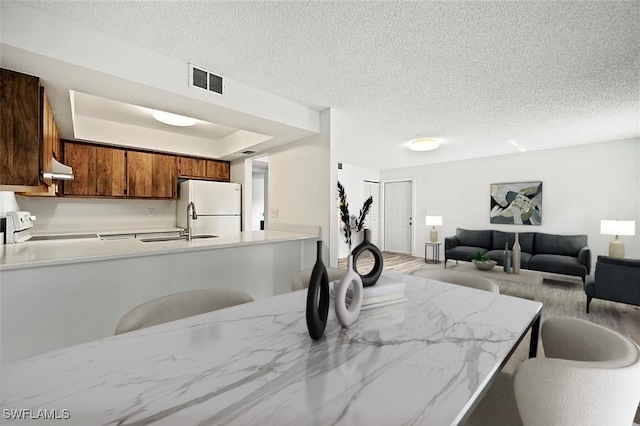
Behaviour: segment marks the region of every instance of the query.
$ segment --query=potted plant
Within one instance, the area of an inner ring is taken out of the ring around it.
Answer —
[[[472,258],[473,264],[480,270],[489,270],[493,268],[497,263],[496,261],[490,259],[486,254],[481,251],[477,251]]]

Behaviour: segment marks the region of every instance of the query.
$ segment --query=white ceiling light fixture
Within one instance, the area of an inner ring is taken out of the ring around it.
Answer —
[[[415,139],[409,142],[409,149],[413,151],[420,151],[418,152],[431,151],[437,149],[440,145],[440,140],[433,138],[418,138],[420,139]]]
[[[154,110],[152,113],[153,118],[158,121],[168,125],[177,126],[183,127],[192,126],[196,124],[198,120],[194,118],[166,112],[157,110]]]

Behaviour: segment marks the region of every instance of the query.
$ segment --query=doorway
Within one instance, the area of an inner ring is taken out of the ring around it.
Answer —
[[[399,181],[385,182],[384,187],[384,250],[397,253],[412,254],[413,212],[412,191],[413,183],[410,179],[405,181]]]
[[[268,172],[269,160],[268,156],[262,156],[264,157],[254,158],[252,162],[252,193],[251,230],[265,230],[267,225],[266,222],[267,218],[265,214],[268,210]]]

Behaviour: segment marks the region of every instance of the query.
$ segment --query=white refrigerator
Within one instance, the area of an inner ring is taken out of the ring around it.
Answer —
[[[197,220],[191,220],[192,230],[192,235],[212,234],[216,235],[224,233],[241,231],[241,184],[198,180],[186,180],[179,184],[176,216],[178,227],[187,228],[187,207],[190,202],[194,203],[197,216]]]

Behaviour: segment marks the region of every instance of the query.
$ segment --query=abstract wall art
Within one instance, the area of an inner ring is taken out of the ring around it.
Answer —
[[[542,216],[542,181],[532,181],[528,182],[504,183],[491,184],[490,205],[490,223],[495,224],[540,225]]]

